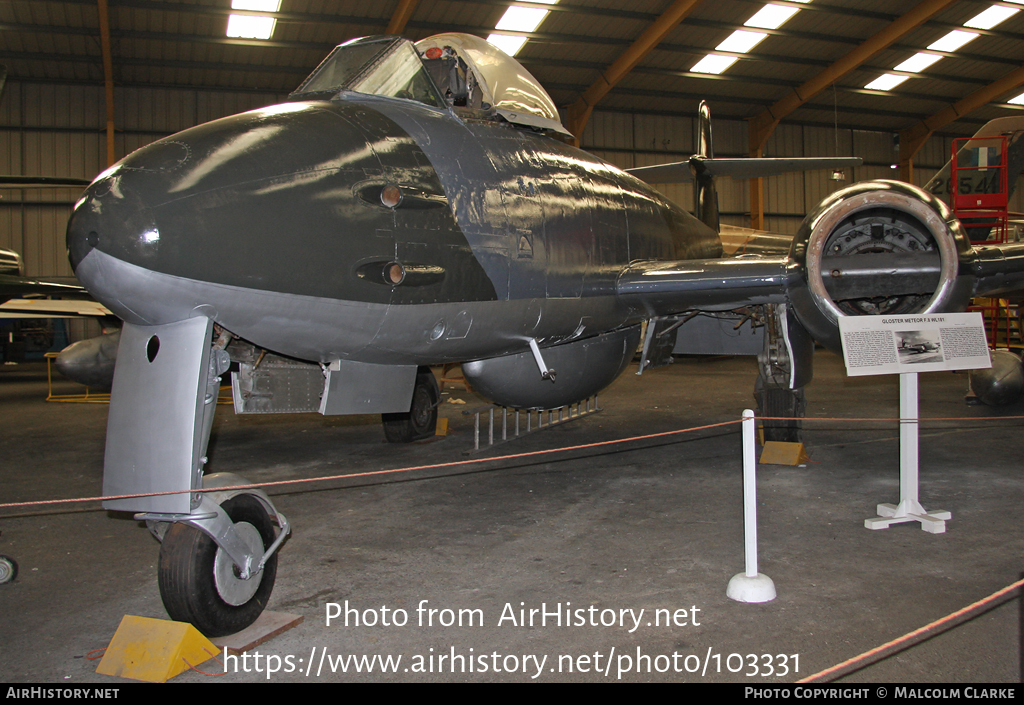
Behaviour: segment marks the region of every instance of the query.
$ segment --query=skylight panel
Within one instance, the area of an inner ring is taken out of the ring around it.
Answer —
[[[759,29],[777,29],[798,12],[800,8],[769,3],[765,5],[745,22],[744,26]],[[746,53],[750,51],[767,36],[767,33],[744,30],[737,30],[716,47],[716,51],[739,53]],[[694,73],[721,74],[731,66],[738,58],[715,54],[708,54],[690,69]],[[792,0],[806,5],[811,0]]]
[[[245,10],[263,12],[276,12],[280,10],[281,0],[232,0],[232,9],[241,10]]]
[[[964,23],[965,27],[987,30],[994,27],[1015,14],[1021,10],[1002,6],[994,5]]]
[[[276,21],[273,17],[245,15],[234,15],[229,15],[226,33],[228,37],[256,39],[268,39],[272,36]]]
[[[272,36],[276,23],[276,18],[265,16],[234,14],[229,14],[226,32],[227,37],[255,39],[268,39]],[[280,8],[281,0],[232,0],[232,9],[265,12],[277,12]]]
[[[978,36],[978,33],[959,30],[953,30],[927,47],[929,49],[935,51],[950,52],[954,52]]]
[[[496,30],[506,30],[528,32],[534,32],[550,11],[544,9],[510,6],[496,25]]]
[[[514,56],[522,47],[526,42],[528,38],[523,36],[496,34],[491,34],[487,37],[487,41],[511,56]]]
[[[744,26],[769,29],[776,29],[798,12],[800,8],[780,5],[769,4],[766,5],[752,17],[744,23]]]
[[[721,74],[733,64],[739,57],[712,54],[708,54],[695,65],[691,68],[691,72],[711,74]]]
[[[522,32],[533,32],[539,27],[550,11],[539,8],[534,8],[510,6],[496,25],[495,29],[500,31],[488,35],[487,41],[510,55],[515,55],[529,39],[521,36],[501,34],[500,30]],[[532,0],[538,3],[551,5],[556,4],[559,0]]]
[[[927,68],[943,57],[938,54],[932,54],[923,52],[919,52],[895,67],[894,71],[901,71],[913,73],[919,73]]]
[[[866,89],[883,91],[887,91],[891,90],[909,78],[905,75],[887,74],[881,76],[865,86]]]
[[[1008,100],[1007,102],[1013,104],[1020,105],[1024,105],[1024,92],[1015,97]]]
[[[747,53],[768,35],[760,32],[753,32],[742,30],[737,30],[725,40],[716,47],[716,51],[724,51],[738,53]]]

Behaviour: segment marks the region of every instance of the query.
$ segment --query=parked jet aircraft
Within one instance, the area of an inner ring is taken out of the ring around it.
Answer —
[[[363,38],[338,46],[285,103],[203,124],[141,148],[99,176],[80,199],[68,226],[68,248],[77,275],[95,297],[124,320],[114,379],[104,472],[105,496],[177,490],[177,494],[105,501],[108,509],[137,512],[161,540],[160,591],[171,618],[192,622],[208,635],[230,633],[250,624],[267,604],[288,522],[261,491],[227,489],[241,478],[203,472],[220,376],[233,358],[240,366],[233,383],[237,411],[316,410],[326,414],[383,413],[389,439],[406,440],[432,433],[438,391],[424,366],[459,361],[475,389],[498,404],[547,409],[584,398],[610,383],[632,359],[645,320],[650,340],[691,313],[748,310],[769,327],[763,366],[767,387],[787,391],[809,382],[812,339],[838,347],[838,316],[961,310],[973,294],[1018,288],[1024,280],[1024,246],[974,249],[944,204],[922,189],[892,181],[870,181],[834,193],[809,214],[789,249],[758,247],[759,255],[723,256],[712,175],[719,169],[710,151],[710,123],[704,114],[700,155],[686,164],[698,184],[697,218],[685,212],[638,179],[570,145],[548,94],[516,61],[476,37],[443,33],[415,44],[396,37]]]

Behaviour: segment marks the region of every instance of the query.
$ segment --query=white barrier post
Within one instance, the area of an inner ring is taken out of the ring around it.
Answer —
[[[756,463],[755,442],[756,424],[753,411],[747,408],[742,415],[743,475],[745,557],[745,572],[737,574],[730,579],[727,590],[727,596],[733,600],[749,603],[758,603],[770,601],[777,597],[773,581],[769,577],[758,572],[756,500]]]

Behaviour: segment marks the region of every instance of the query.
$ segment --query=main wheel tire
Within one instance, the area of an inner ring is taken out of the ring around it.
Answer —
[[[270,557],[261,572],[245,582],[238,578],[237,571],[227,554],[207,535],[196,528],[180,523],[173,523],[167,531],[161,546],[158,574],[158,582],[163,603],[172,620],[192,623],[205,636],[214,637],[234,634],[254,623],[266,606],[276,579],[277,553]],[[273,523],[261,502],[251,495],[241,494],[226,501],[221,505],[246,541],[261,541],[264,552],[275,539]]]
[[[10,583],[16,578],[18,570],[18,565],[13,559],[5,555],[0,555],[0,584]]]
[[[382,414],[385,437],[389,443],[406,443],[431,437],[436,434],[437,408],[440,397],[440,393],[436,379],[429,369],[423,368],[417,375],[409,413]]]
[[[803,389],[793,390],[782,388],[769,387],[758,390],[756,397],[761,416],[776,417],[804,417],[805,405]],[[765,441],[800,442],[801,421],[797,420],[765,420],[762,425]]]

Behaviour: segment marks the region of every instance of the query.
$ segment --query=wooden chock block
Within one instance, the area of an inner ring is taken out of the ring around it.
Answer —
[[[96,672],[101,674],[150,682],[163,683],[193,666],[197,666],[220,653],[219,649],[215,646],[192,625],[187,623],[125,615],[108,646]]]
[[[803,443],[793,442],[766,441],[760,459],[760,464],[799,465],[807,463],[809,459]]]
[[[438,417],[437,420],[436,427],[435,436],[448,436],[448,425],[449,419],[446,417]]]

